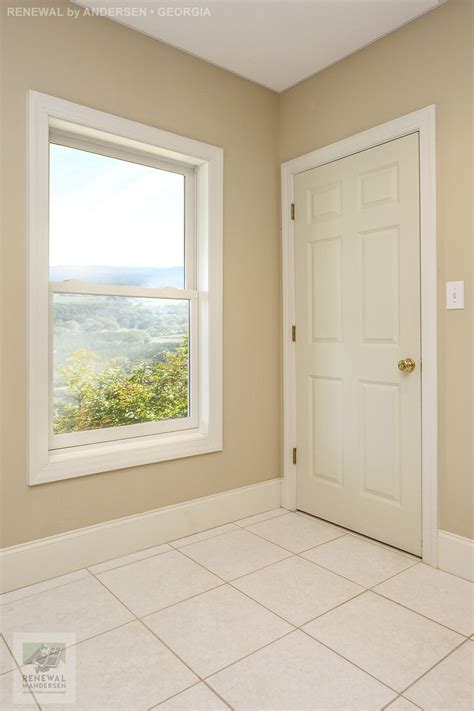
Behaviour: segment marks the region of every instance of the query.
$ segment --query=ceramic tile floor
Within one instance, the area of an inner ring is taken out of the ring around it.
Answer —
[[[474,708],[473,671],[473,585],[461,579],[423,565],[417,559],[308,516],[279,509],[116,559],[0,596],[0,709],[57,708],[88,711],[167,709],[193,711],[231,708],[244,711],[275,710],[296,711],[338,709],[355,711],[419,709],[457,711]],[[76,633],[77,704],[42,707],[40,695],[20,707],[12,702],[12,689],[20,683],[19,660],[12,657],[12,634],[41,631]]]

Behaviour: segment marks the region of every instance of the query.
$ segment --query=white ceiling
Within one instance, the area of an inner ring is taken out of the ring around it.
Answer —
[[[107,8],[111,17],[119,22],[276,91],[280,92],[362,48],[441,4],[444,0],[109,0],[73,0],[76,4],[92,8]],[[118,14],[129,8],[141,11],[145,16],[125,16]],[[183,8],[199,9],[203,14],[196,16],[183,16]],[[166,8],[170,8],[171,16],[161,15]]]

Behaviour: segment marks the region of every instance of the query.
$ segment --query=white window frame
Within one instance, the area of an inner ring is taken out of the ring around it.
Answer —
[[[30,90],[28,94],[28,481],[31,485],[222,450],[222,244],[223,198],[223,149]],[[103,429],[96,432],[51,435],[50,353],[51,349],[50,292],[110,294],[109,285],[86,284],[79,282],[49,284],[49,141],[175,171],[189,177],[186,204],[186,225],[192,228],[193,238],[186,243],[186,271],[189,276],[184,288],[145,289],[129,286],[113,287],[113,295],[164,298],[188,300],[190,305],[190,387],[191,417],[180,420]]]
[[[183,300],[189,303],[189,328],[190,356],[189,367],[190,373],[189,404],[190,414],[185,418],[180,418],[84,431],[59,434],[53,432],[53,390],[50,386],[49,422],[50,426],[49,445],[50,450],[142,436],[196,428],[198,424],[198,402],[199,398],[198,377],[191,377],[198,372],[198,348],[199,330],[197,326],[199,309],[199,292],[196,288],[195,239],[196,235],[195,192],[195,168],[179,163],[166,162],[142,151],[130,150],[113,146],[108,142],[78,138],[74,133],[50,129],[49,143],[68,147],[176,173],[184,177],[184,196],[185,284],[183,288],[151,288],[105,284],[92,284],[71,280],[49,283],[50,300],[57,293]],[[53,376],[53,330],[50,326],[50,345],[49,349],[50,369],[50,384]],[[54,310],[50,302],[50,316]]]

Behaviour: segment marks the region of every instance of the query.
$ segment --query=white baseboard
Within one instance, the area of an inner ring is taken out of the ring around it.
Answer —
[[[445,531],[440,530],[438,533],[438,566],[440,569],[471,581],[474,581],[474,541]]]
[[[77,570],[116,557],[131,553],[281,506],[281,477],[271,480],[209,496],[88,527],[14,546],[0,550],[0,592],[5,592]]]

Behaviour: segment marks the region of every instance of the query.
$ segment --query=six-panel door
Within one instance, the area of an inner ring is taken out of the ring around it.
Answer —
[[[300,509],[405,550],[421,555],[421,426],[419,172],[418,134],[413,134],[295,176],[295,245],[297,341],[296,345],[297,463],[297,505]],[[411,357],[417,365],[412,372],[401,372],[398,362]]]

